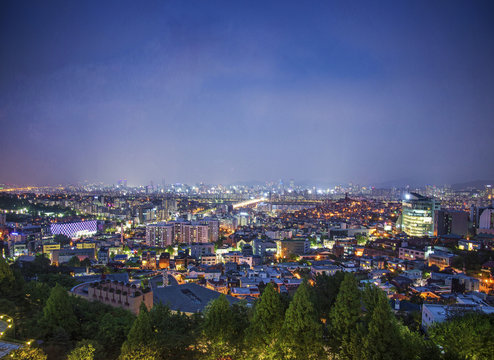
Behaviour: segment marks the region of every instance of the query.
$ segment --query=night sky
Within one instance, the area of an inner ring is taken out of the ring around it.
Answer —
[[[244,1],[36,1],[0,1],[0,182],[35,184],[66,183],[86,180],[113,183],[127,177],[129,184],[172,182],[230,183],[240,181],[290,179],[323,183],[352,182],[363,184],[396,181],[443,184],[479,179],[494,179],[494,1]]]

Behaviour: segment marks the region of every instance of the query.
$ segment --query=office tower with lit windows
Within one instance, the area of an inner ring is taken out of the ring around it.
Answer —
[[[402,203],[402,212],[401,225],[402,231],[411,236],[417,237],[430,236],[435,236],[434,215],[435,211],[440,210],[440,203],[433,198],[426,197],[416,193],[411,193],[406,195],[405,199]]]

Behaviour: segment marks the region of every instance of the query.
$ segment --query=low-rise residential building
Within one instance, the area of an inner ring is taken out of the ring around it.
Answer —
[[[91,260],[95,259],[95,248],[90,248],[88,249],[65,249],[55,250],[51,251],[51,261],[53,265],[59,265],[68,262],[71,258],[76,257],[81,261],[87,258]]]
[[[422,328],[426,331],[434,324],[443,322],[455,315],[468,312],[479,311],[488,314],[494,313],[494,307],[490,306],[482,300],[474,297],[459,296],[457,299],[459,303],[451,305],[429,304],[423,304],[422,309]]]
[[[442,270],[443,269],[447,267],[451,266],[451,262],[454,257],[454,254],[445,252],[437,251],[432,252],[434,253],[429,254],[428,261],[428,266],[432,266],[434,265],[438,267]]]
[[[312,265],[311,268],[311,274],[314,279],[317,275],[326,275],[331,276],[335,275],[337,271],[342,271],[341,267],[337,265]]]
[[[82,297],[90,301],[98,301],[116,307],[121,307],[130,311],[135,314],[139,314],[140,305],[144,302],[149,311],[153,306],[153,291],[149,288],[144,289],[137,285],[115,281],[105,280],[106,281],[86,283],[75,286],[71,291],[71,293],[77,296]]]
[[[399,255],[398,257],[403,260],[424,260],[426,256],[426,253],[424,249],[417,248],[411,247],[400,247],[399,250]]]

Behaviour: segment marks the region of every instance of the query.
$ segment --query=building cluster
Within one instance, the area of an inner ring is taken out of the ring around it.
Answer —
[[[354,272],[361,284],[372,283],[387,293],[395,311],[422,311],[422,321],[424,329],[456,312],[472,310],[490,312],[494,293],[494,261],[481,255],[494,250],[494,212],[492,204],[474,197],[468,202],[469,192],[461,195],[448,189],[427,188],[424,195],[409,191],[402,200],[389,197],[385,191],[373,199],[374,189],[368,189],[360,196],[345,195],[336,199],[322,198],[317,189],[301,191],[290,185],[288,189],[278,184],[272,194],[239,191],[228,193],[227,201],[218,201],[217,189],[207,194],[208,188],[202,188],[194,195],[179,197],[154,191],[125,193],[128,189],[121,183],[118,188],[102,195],[84,194],[58,194],[36,195],[36,200],[26,197],[23,201],[43,202],[44,206],[66,207],[76,213],[69,216],[40,215],[10,220],[10,213],[0,213],[1,249],[6,256],[21,261],[33,261],[36,254],[45,254],[53,265],[73,267],[74,276],[78,276],[82,284],[73,289],[74,294],[137,312],[142,301],[150,308],[156,303],[174,304],[171,309],[191,313],[202,310],[209,300],[220,294],[226,294],[231,302],[240,300],[255,301],[269,282],[281,293],[293,293],[304,279],[313,283],[320,274],[333,275],[338,272]],[[123,270],[135,278],[114,280],[101,274],[116,275]],[[466,263],[473,253],[483,260],[474,266]],[[139,287],[143,278],[149,281],[149,287]],[[81,213],[88,204],[95,207]],[[245,199],[244,194],[260,196]],[[230,201],[239,194],[238,202]]]
[[[166,247],[175,244],[183,244],[217,242],[219,234],[219,220],[214,218],[205,218],[199,221],[187,221],[183,220],[152,224],[146,225],[146,242],[149,246]]]

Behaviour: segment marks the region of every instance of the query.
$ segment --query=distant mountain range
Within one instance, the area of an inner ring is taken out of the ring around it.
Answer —
[[[472,181],[454,184],[450,187],[455,190],[474,189],[479,189],[483,188],[487,185],[493,185],[494,187],[494,181],[492,180],[476,180]]]
[[[398,179],[377,183],[373,183],[368,185],[377,188],[404,188],[409,185],[412,188],[421,188],[425,186],[425,184],[417,179]],[[488,185],[494,185],[494,180],[475,180],[471,181],[453,184],[451,186],[452,189],[456,190],[481,189]],[[309,181],[295,181],[296,186],[315,186],[324,188],[329,187],[333,187],[339,183],[329,183],[323,184]],[[266,184],[266,182],[253,180],[255,181],[243,181],[235,182],[234,185],[255,186],[261,186]],[[284,180],[284,186],[288,186],[288,180]],[[434,185],[441,186],[445,184],[436,184]],[[361,184],[359,185],[365,186],[365,184]],[[432,185],[434,184],[427,184]]]

